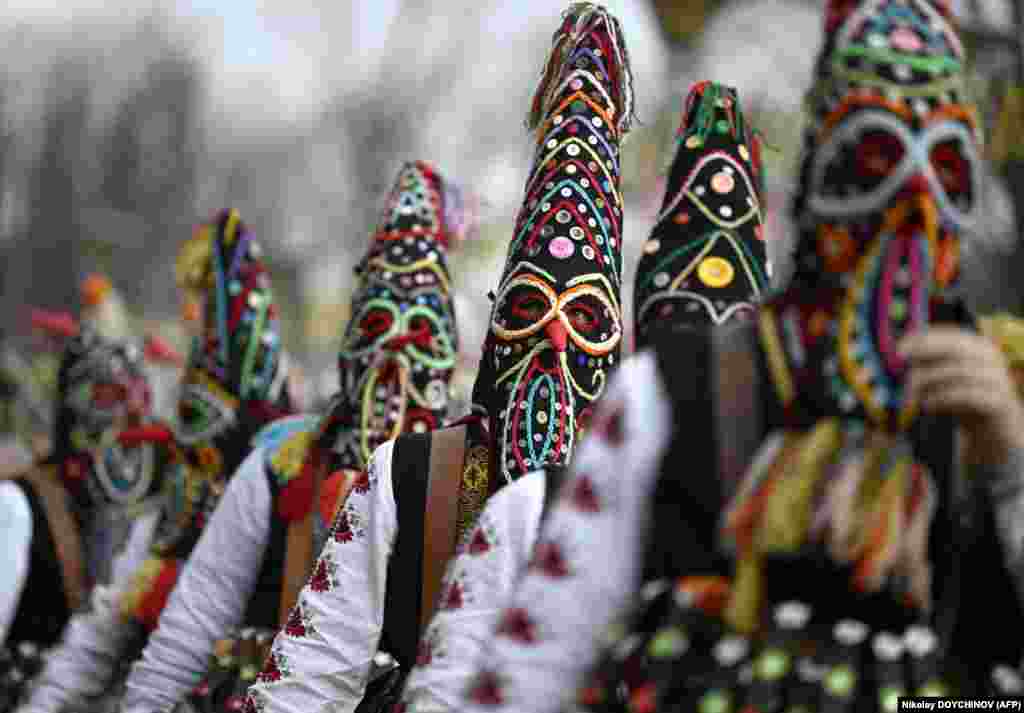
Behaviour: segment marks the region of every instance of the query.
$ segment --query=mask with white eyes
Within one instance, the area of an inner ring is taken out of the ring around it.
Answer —
[[[457,333],[446,255],[450,237],[461,228],[461,204],[456,189],[429,164],[421,161],[402,166],[367,255],[357,270],[359,282],[352,303],[352,312],[339,355],[340,391],[330,409],[331,429],[336,432],[333,449],[343,467],[362,468],[378,446],[406,431],[425,432],[441,427],[448,410],[450,383],[457,359]]]
[[[794,201],[794,218],[800,229],[796,252],[795,290],[844,295],[815,311],[778,305],[784,322],[807,322],[803,344],[794,343],[793,353],[834,352],[838,355],[826,365],[828,392],[841,413],[892,425],[907,424],[914,408],[905,398],[906,362],[896,347],[904,336],[924,328],[933,317],[937,304],[951,295],[959,274],[960,240],[975,228],[981,187],[978,120],[963,85],[964,51],[943,6],[926,0],[870,0],[834,13],[835,32],[830,34],[819,68],[821,75],[807,102],[811,115],[800,182]]]
[[[757,301],[768,286],[770,270],[766,255],[760,156],[760,140],[745,119],[735,90],[706,80],[693,86],[684,104],[682,122],[677,135],[678,147],[671,167],[663,206],[649,239],[644,244],[636,275],[635,310],[637,348],[647,345],[655,330],[680,323],[719,325],[733,319],[751,318]]]

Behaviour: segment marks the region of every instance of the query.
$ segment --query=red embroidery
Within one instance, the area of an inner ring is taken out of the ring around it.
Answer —
[[[444,609],[449,610],[458,609],[462,607],[464,603],[463,598],[463,590],[462,585],[458,582],[453,582],[448,591],[444,599]]]
[[[392,713],[404,713],[407,709],[407,704],[403,702],[401,703],[396,703],[392,710]]]
[[[338,515],[335,521],[332,534],[335,540],[340,543],[346,543],[352,541],[354,537],[349,521],[347,510],[342,510]]]
[[[469,545],[469,553],[472,555],[480,555],[486,553],[491,549],[491,545],[482,529],[478,527]]]
[[[431,641],[424,639],[419,643],[416,662],[416,666],[422,666],[429,665],[433,659],[433,646]]]
[[[624,430],[623,425],[624,409],[623,405],[619,403],[600,410],[594,418],[593,430],[600,435],[613,446],[617,446],[622,443]]]
[[[552,578],[562,578],[569,575],[568,567],[560,547],[557,543],[539,543],[536,548],[531,566],[542,571],[548,576]]]
[[[313,573],[310,579],[310,588],[314,591],[320,593],[328,591],[333,588],[334,583],[332,578],[334,567],[328,556],[322,555],[318,560]]]
[[[487,706],[496,706],[500,705],[504,702],[504,698],[500,682],[496,674],[489,671],[484,671],[478,677],[470,693],[471,700],[478,705]]]
[[[284,629],[285,633],[290,636],[297,638],[306,637],[309,632],[307,626],[308,622],[302,613],[300,604],[296,604],[292,609]]]
[[[368,471],[363,470],[356,479],[353,485],[353,489],[357,492],[363,494],[369,492],[371,485]]]
[[[580,511],[590,513],[595,513],[599,512],[601,508],[599,500],[597,496],[596,490],[590,477],[586,475],[581,475],[577,480],[572,490],[571,497],[573,505]]]
[[[526,610],[522,608],[514,608],[507,611],[503,618],[499,627],[498,632],[518,641],[531,644],[536,642],[536,625]]]
[[[257,678],[257,682],[264,683],[274,683],[279,681],[286,677],[290,674],[286,663],[281,655],[276,651],[272,650],[265,663],[263,668]]]

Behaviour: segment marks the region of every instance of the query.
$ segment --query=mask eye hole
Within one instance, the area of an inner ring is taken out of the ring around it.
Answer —
[[[548,303],[538,295],[534,294],[519,295],[515,298],[511,305],[512,314],[518,318],[529,322],[533,322],[542,318],[549,309]]]
[[[856,150],[856,166],[859,174],[872,184],[876,184],[889,175],[899,165],[904,155],[904,149],[899,139],[885,131],[875,131],[864,133]]]
[[[949,197],[956,199],[962,197],[968,200],[972,199],[971,190],[970,164],[961,150],[960,143],[957,139],[937,144],[931,151],[930,158],[935,173]]]
[[[599,325],[600,321],[597,315],[593,309],[586,305],[577,303],[569,307],[566,311],[566,315],[574,329],[581,334],[590,335]]]
[[[92,401],[95,406],[102,409],[110,409],[127,399],[127,389],[121,384],[113,382],[101,382],[93,385],[92,390]]]
[[[393,322],[393,318],[391,314],[382,310],[374,310],[364,317],[360,324],[360,328],[364,336],[371,338],[377,337],[389,330]]]

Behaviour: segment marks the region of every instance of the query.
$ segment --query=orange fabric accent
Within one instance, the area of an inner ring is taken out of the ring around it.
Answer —
[[[156,629],[159,618],[176,583],[181,566],[179,561],[175,559],[169,559],[163,561],[160,571],[147,590],[142,595],[135,613],[135,618],[143,624],[150,633]]]

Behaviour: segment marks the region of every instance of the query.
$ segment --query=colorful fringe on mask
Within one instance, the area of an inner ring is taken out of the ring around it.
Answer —
[[[760,622],[764,598],[762,578],[764,557],[774,553],[794,553],[808,546],[823,546],[835,562],[853,566],[853,588],[868,593],[880,591],[891,578],[903,578],[912,603],[927,612],[931,604],[931,584],[926,552],[929,526],[937,504],[936,490],[928,469],[914,460],[905,437],[876,430],[867,432],[857,424],[844,424],[838,419],[825,419],[806,433],[788,432],[776,434],[765,443],[724,514],[721,530],[723,544],[735,553],[738,562],[725,618],[737,631],[752,633]]]

